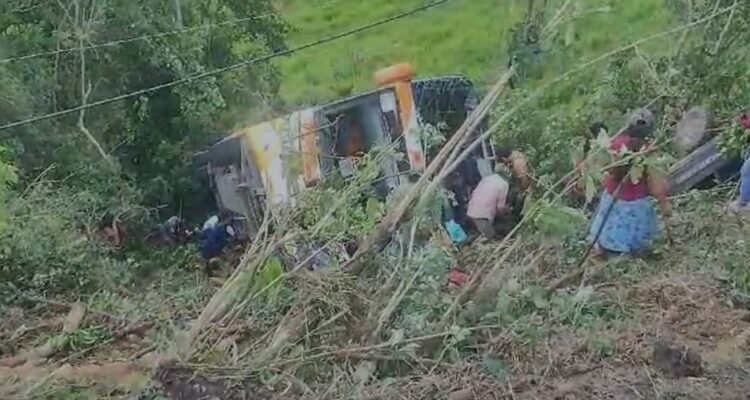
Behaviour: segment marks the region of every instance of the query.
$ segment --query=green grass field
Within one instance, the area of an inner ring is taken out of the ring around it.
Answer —
[[[415,65],[420,76],[447,74],[465,74],[481,86],[497,74],[508,62],[507,48],[511,31],[524,17],[528,4],[527,0],[453,0],[447,4],[338,41],[301,52],[279,62],[283,77],[281,97],[289,106],[315,104],[371,88],[373,71],[397,62],[409,62]],[[566,15],[553,30],[561,47],[555,49],[555,61],[545,68],[545,74],[559,72],[582,60],[592,57],[629,42],[668,29],[672,24],[672,15],[659,0],[577,0],[568,2]],[[295,46],[411,9],[425,2],[419,0],[278,0],[278,7],[293,27],[290,43]],[[664,50],[674,40],[653,43],[645,47],[644,52]],[[551,0],[548,7],[555,9],[567,1]]]

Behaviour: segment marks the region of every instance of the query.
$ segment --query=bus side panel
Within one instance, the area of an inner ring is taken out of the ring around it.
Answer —
[[[243,216],[245,212],[243,204],[244,199],[238,189],[240,181],[240,176],[236,167],[232,165],[228,167],[211,168],[210,172],[215,183],[215,192],[217,195],[217,203],[222,208]]]
[[[304,176],[304,158],[302,147],[302,138],[303,134],[302,121],[302,112],[298,111],[277,119],[273,122],[275,131],[281,136],[282,144],[282,155],[281,153],[283,172],[286,179],[288,197],[284,200],[290,205],[294,205],[296,196],[305,185]]]
[[[300,112],[301,126],[301,146],[304,183],[308,187],[318,184],[322,177],[320,161],[319,134],[315,120],[315,109],[311,108]]]
[[[420,129],[414,102],[412,87],[410,82],[404,82],[393,85],[398,100],[405,144],[408,158],[412,168],[415,171],[423,171],[426,166],[424,153],[421,141]]]
[[[266,191],[266,197],[268,204],[272,206],[284,204],[290,199],[290,195],[281,155],[282,149],[282,138],[276,130],[271,122],[267,122],[250,127],[245,137],[248,147],[252,150],[257,168],[263,182],[264,187]]]

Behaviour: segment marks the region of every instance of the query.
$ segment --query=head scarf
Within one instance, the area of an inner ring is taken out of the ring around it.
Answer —
[[[627,131],[633,136],[644,138],[652,133],[655,125],[655,118],[652,112],[645,108],[638,108],[631,113],[628,119],[627,125],[625,129]]]

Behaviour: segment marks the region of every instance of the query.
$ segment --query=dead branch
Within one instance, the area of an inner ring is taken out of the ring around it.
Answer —
[[[293,308],[287,313],[279,324],[270,343],[266,347],[258,356],[253,357],[254,361],[260,365],[274,358],[291,340],[299,335],[305,324],[306,314],[303,306]]]
[[[385,324],[389,321],[391,317],[424,270],[425,262],[419,268],[412,276],[407,284],[403,280],[390,299],[387,305],[378,318],[375,327],[364,342],[367,344],[374,344],[377,340]],[[416,233],[420,221],[418,219],[412,226],[406,260],[408,261],[412,260],[413,251]]]
[[[546,290],[549,294],[583,277],[586,269],[584,265],[584,267],[578,268],[571,271],[562,277],[554,281],[547,286]]]
[[[73,304],[63,326],[63,333],[72,333],[80,327],[83,320],[85,316],[87,311],[87,307],[82,303],[78,302],[78,303]]]
[[[54,345],[54,337],[48,340],[42,345],[30,349],[22,352],[18,355],[6,358],[0,361],[0,365],[7,367],[14,368],[26,364],[37,365],[45,361],[57,351]],[[81,303],[76,303],[71,308],[63,324],[62,333],[71,333],[79,329],[86,313],[86,307]]]
[[[715,44],[711,54],[715,56],[718,54],[727,33],[728,32],[734,17],[736,10],[737,10],[738,0],[735,0],[733,4],[732,8],[725,24],[720,34],[720,35]]]
[[[14,341],[18,340],[31,333],[43,330],[52,329],[56,329],[64,324],[65,319],[60,317],[55,317],[43,321],[35,325],[30,327],[22,326],[12,332],[8,331],[0,333],[0,339],[5,340]]]
[[[402,219],[415,200],[419,198],[429,181],[439,170],[446,161],[451,161],[450,157],[469,135],[475,131],[489,111],[491,106],[503,91],[511,78],[515,73],[515,69],[512,67],[505,72],[485,97],[480,104],[464,122],[454,135],[448,140],[435,157],[429,164],[418,180],[410,189],[401,201],[395,205],[392,211],[387,214],[371,233],[362,240],[357,251],[348,262],[342,267],[356,274],[361,268],[361,258],[378,247],[383,240],[395,232]]]
[[[18,296],[26,300],[31,302],[45,304],[61,312],[70,310],[76,305],[53,300],[46,299],[27,295],[18,292]],[[91,309],[87,309],[86,313],[90,315],[101,317],[111,322],[115,322],[118,324],[124,324],[128,322],[125,317],[119,317],[115,315],[101,311]]]
[[[135,323],[131,324],[118,332],[114,335],[116,339],[122,339],[132,335],[143,337],[148,331],[154,327],[154,322],[150,321],[144,321],[146,322]]]
[[[415,363],[434,366],[447,366],[447,363],[427,358],[415,357],[417,358],[402,357],[391,355],[380,354],[360,353],[348,353],[339,357],[342,360],[352,359],[350,360],[375,361],[384,361],[410,363]]]
[[[416,337],[408,338],[393,342],[387,342],[374,345],[349,348],[344,348],[316,353],[317,354],[304,355],[290,359],[276,361],[264,367],[267,368],[278,368],[286,365],[328,358],[336,358],[347,357],[354,354],[368,354],[377,351],[413,343],[425,342],[450,336],[454,334],[453,330],[440,332]],[[466,328],[469,332],[473,332],[486,329],[503,328],[501,325],[492,324],[490,325],[480,325]]]

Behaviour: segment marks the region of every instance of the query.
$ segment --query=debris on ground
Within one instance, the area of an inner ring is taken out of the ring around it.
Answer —
[[[695,351],[661,339],[654,344],[653,355],[653,365],[667,377],[671,378],[694,377],[701,377],[704,373],[701,356]]]

